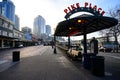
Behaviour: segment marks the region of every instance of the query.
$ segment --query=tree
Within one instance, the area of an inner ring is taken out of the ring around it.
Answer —
[[[114,44],[115,42],[115,45],[118,45],[118,36],[120,36],[120,5],[119,5],[117,6],[112,10],[109,11],[110,15],[115,18],[118,19],[118,24],[116,26],[112,27],[109,29],[109,34],[110,32],[113,36],[115,40]],[[116,51],[117,53],[118,51],[118,46]]]
[[[112,37],[109,35],[110,33],[109,33],[109,29],[105,29],[98,32],[100,33],[100,35],[102,35],[102,37],[104,38],[104,42],[109,42],[110,40],[109,37]],[[107,37],[105,38],[105,37]],[[108,38],[106,39],[106,38]]]
[[[120,34],[120,5],[117,6],[112,10],[109,11],[110,16],[114,17],[114,18],[118,19],[118,25],[115,26],[110,28],[109,31],[109,33],[113,34],[114,38],[115,38],[115,42],[119,41],[117,39],[117,38]]]
[[[120,36],[120,5],[116,6],[114,9],[110,9],[109,11],[109,15],[112,17],[116,18],[118,20],[118,24],[117,25],[105,30],[100,31],[101,34],[102,32],[102,36],[104,34],[110,34],[114,37],[115,41],[114,40],[115,46],[117,44],[118,46],[118,36]],[[117,51],[118,53],[118,49],[117,47]],[[108,35],[107,37],[109,37]]]

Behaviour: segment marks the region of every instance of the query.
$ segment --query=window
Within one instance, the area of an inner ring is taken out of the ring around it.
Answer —
[[[9,27],[10,30],[13,30],[13,25],[10,24]]]
[[[14,37],[18,37],[18,33],[16,32],[14,32]]]
[[[0,19],[0,26],[2,26],[2,19]]]
[[[19,37],[22,38],[22,36],[23,35],[19,34]]]
[[[2,40],[0,40],[0,47],[2,47]]]
[[[4,24],[5,29],[6,28],[8,28],[8,23],[6,21]]]
[[[5,31],[4,30],[2,35],[7,36],[7,32]]]
[[[11,33],[9,33],[9,37],[13,37],[13,34]]]
[[[10,45],[10,44],[8,40],[4,40],[3,46],[5,47],[9,47]]]
[[[0,35],[2,35],[2,31],[0,29]]]

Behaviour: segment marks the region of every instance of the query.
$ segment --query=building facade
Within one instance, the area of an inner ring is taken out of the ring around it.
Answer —
[[[14,47],[18,47],[22,44],[23,46],[23,41],[25,40],[25,36],[23,32],[21,31],[20,31],[14,27],[13,30],[13,37],[15,38],[14,41],[14,45],[15,43]]]
[[[45,20],[42,16],[38,15],[34,20],[33,33],[33,34],[37,35],[40,39],[44,38],[46,30],[45,24],[46,24]]]
[[[2,15],[0,15],[0,49],[7,48],[15,47],[17,44],[17,42],[22,41],[24,38],[24,34],[20,31],[15,29],[14,26],[14,25],[11,20],[10,20]]]
[[[14,27],[18,30],[20,30],[20,21],[18,16],[16,14],[15,16],[15,26]]]
[[[24,45],[25,46],[38,45],[38,37],[36,35],[32,34],[31,30],[32,29],[28,27],[24,27],[23,26],[22,31],[24,34],[25,39],[22,41]]]
[[[7,48],[13,46],[12,42],[14,38],[13,37],[13,28],[14,26],[12,22],[6,18],[4,16],[0,15],[0,48]]]
[[[27,40],[32,40],[31,32],[31,28],[27,27],[23,27],[22,30],[23,34],[24,33],[26,41]]]
[[[15,23],[15,6],[13,2],[9,0],[2,0],[4,1],[0,2],[0,13],[4,16],[10,20],[14,23]]]

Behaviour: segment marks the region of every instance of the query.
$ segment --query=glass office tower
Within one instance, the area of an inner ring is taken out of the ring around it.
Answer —
[[[51,34],[51,26],[50,25],[46,25],[46,34],[49,35]]]
[[[0,2],[0,13],[4,16],[10,20],[14,23],[15,23],[15,6],[12,1],[8,0],[2,0],[4,1]]]
[[[41,35],[45,34],[46,30],[45,24],[46,24],[45,20],[42,16],[38,15],[34,20],[33,33],[37,35],[37,36],[41,36]]]

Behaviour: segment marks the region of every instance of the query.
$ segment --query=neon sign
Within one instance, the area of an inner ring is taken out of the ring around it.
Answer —
[[[85,2],[84,5],[84,7],[81,7],[79,3],[73,4],[68,7],[65,9],[64,10],[64,11],[66,14],[65,18],[67,19],[73,14],[77,12],[79,12],[83,11],[91,13],[96,16],[103,16],[105,13],[104,9],[103,11],[102,8],[97,7],[97,5],[95,5],[93,6],[90,2],[90,4],[87,2]]]

